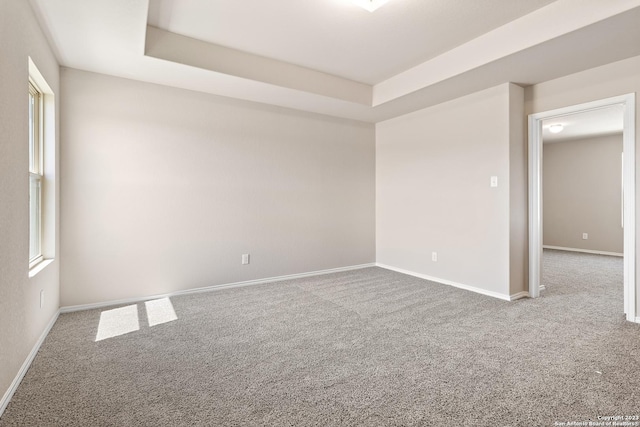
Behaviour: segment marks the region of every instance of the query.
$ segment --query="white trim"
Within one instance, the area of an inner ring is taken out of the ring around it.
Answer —
[[[403,269],[394,267],[379,263],[375,263],[378,267],[423,279],[442,284],[451,286],[465,290],[496,298],[507,301],[510,301],[524,297],[521,292],[512,296],[496,292],[490,291],[477,287],[459,283],[418,273]],[[528,297],[528,293],[525,292]]]
[[[47,336],[58,318],[60,311],[59,309],[54,315],[47,325],[36,343],[28,355],[10,386],[0,401],[0,417],[1,417],[8,405],[11,399],[29,368],[41,346]]]
[[[542,189],[542,120],[536,120],[531,114],[528,119],[529,137],[528,151],[529,165],[529,235],[529,295],[533,298],[539,297],[540,293],[541,270],[542,248],[542,235],[540,231],[542,227],[541,197]]]
[[[117,305],[138,303],[150,300],[189,294],[208,292],[224,289],[256,285],[295,279],[349,271],[367,268],[376,266],[375,263],[364,264],[330,269],[275,277],[238,282],[184,290],[164,294],[141,297],[136,297],[95,303],[61,307],[59,312],[66,313],[101,308]]]
[[[543,245],[543,249],[550,249],[555,250],[575,252],[592,254],[605,255],[610,256],[623,257],[623,253],[612,252],[592,250],[583,249],[575,248],[561,247],[557,246]]]
[[[635,146],[636,142],[635,123],[635,94],[625,95],[625,107],[623,123],[623,152],[627,153],[623,160],[623,225],[624,241],[623,245],[624,259],[623,263],[626,310],[627,320],[636,320],[636,273],[635,269],[636,255],[636,163]]]
[[[640,324],[640,317],[636,317],[634,321],[634,323],[636,323]]]
[[[635,177],[636,162],[635,149],[635,93],[615,97],[528,115],[529,151],[529,292],[532,297],[538,297],[540,288],[542,244],[542,216],[541,211],[542,203],[541,199],[542,193],[541,183],[542,175],[542,122],[546,119],[561,117],[581,112],[599,109],[614,105],[624,105],[623,147],[624,157],[623,171],[624,181],[623,189],[624,201],[624,246],[623,250],[624,306],[627,320],[632,321],[636,320],[636,289],[635,264],[636,257],[635,212],[636,208]]]
[[[516,294],[510,295],[510,301],[513,301],[524,298],[528,298],[530,297],[528,292],[527,291],[523,291]]]
[[[40,263],[44,262],[44,258],[42,254],[40,254],[32,260],[30,260],[29,265],[29,277],[33,277],[34,274],[35,276],[35,273],[32,275],[32,271],[37,269],[38,268]]]
[[[52,259],[43,259],[37,264],[30,268],[28,275],[30,279],[36,275],[46,267],[51,264],[54,260]]]

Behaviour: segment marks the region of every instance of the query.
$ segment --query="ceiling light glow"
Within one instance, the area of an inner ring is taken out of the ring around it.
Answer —
[[[370,12],[374,11],[389,1],[390,0],[351,0],[353,3],[361,7]]]
[[[561,132],[564,128],[565,127],[561,124],[556,124],[549,126],[549,128],[550,132],[555,133],[553,134]]]

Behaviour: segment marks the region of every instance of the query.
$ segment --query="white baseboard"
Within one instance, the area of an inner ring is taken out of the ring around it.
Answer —
[[[510,299],[508,300],[513,301],[524,298],[529,298],[529,292],[525,291],[518,293],[509,296]]]
[[[0,401],[0,417],[1,417],[15,392],[20,384],[45,339],[58,318],[60,311],[58,310],[54,315],[47,325],[36,343],[28,355],[10,386]]]
[[[379,263],[376,263],[376,266],[401,273],[431,281],[451,286],[465,290],[507,301],[512,301],[529,296],[528,292],[521,292],[513,295],[509,295],[496,292],[490,291],[477,287],[459,283],[444,279],[434,277],[394,267]]]
[[[548,249],[565,251],[585,253],[603,255],[612,256],[623,257],[623,253],[611,252],[591,250],[574,248],[562,247],[555,246],[543,245],[543,249]]]
[[[249,286],[295,279],[349,271],[377,266],[374,262],[368,264],[364,264],[337,268],[317,271],[254,280],[224,284],[178,291],[164,294],[115,300],[103,302],[62,307],[60,309],[60,313],[66,313],[107,307],[125,304],[132,304],[161,298],[198,293],[209,292],[224,289]]]

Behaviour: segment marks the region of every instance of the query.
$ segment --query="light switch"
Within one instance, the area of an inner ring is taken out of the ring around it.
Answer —
[[[490,183],[491,187],[498,187],[498,177],[496,176],[491,176]]]

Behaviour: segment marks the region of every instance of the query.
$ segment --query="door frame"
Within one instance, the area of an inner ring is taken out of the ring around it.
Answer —
[[[635,180],[636,173],[635,144],[635,93],[623,95],[528,115],[529,199],[529,297],[536,298],[540,296],[542,245],[542,152],[543,147],[542,136],[542,120],[552,119],[587,111],[600,109],[619,104],[624,106],[623,131],[623,150],[624,154],[623,163],[623,266],[624,288],[624,310],[627,320],[637,323],[636,314],[636,289],[635,262],[636,258],[635,213],[636,209]]]

